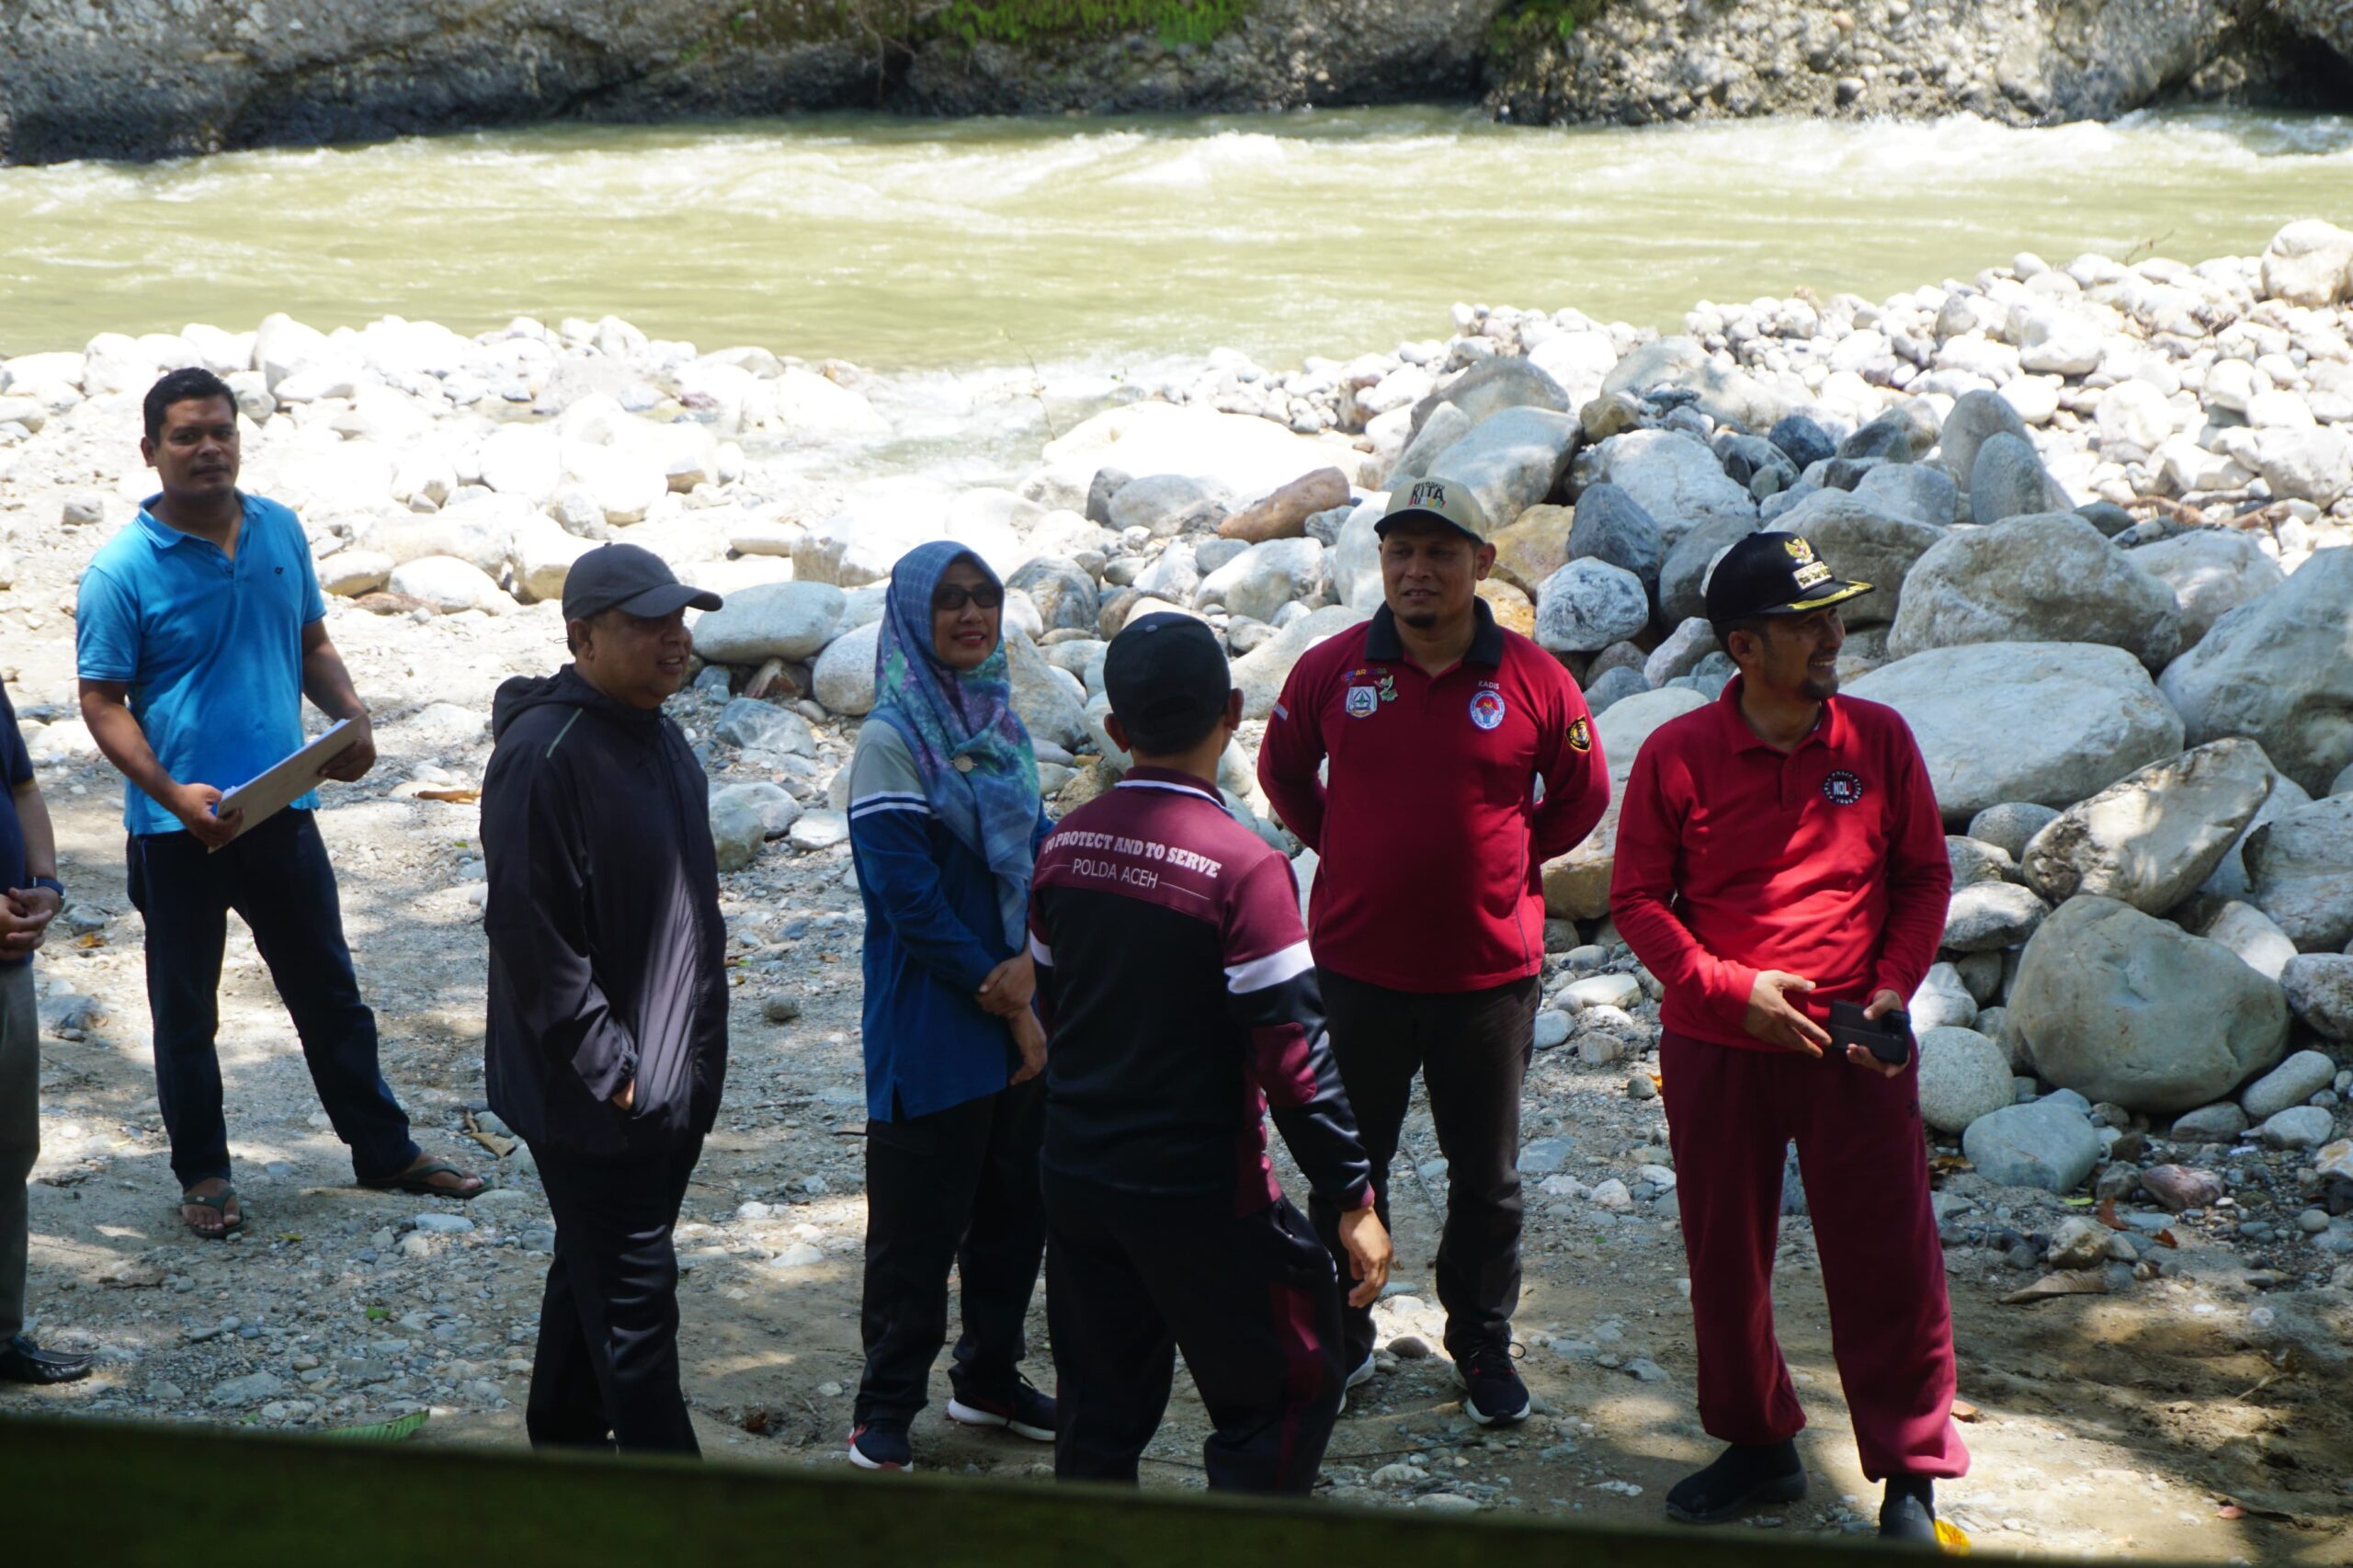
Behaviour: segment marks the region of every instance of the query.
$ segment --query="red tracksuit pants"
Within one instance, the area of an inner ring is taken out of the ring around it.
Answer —
[[[1949,1415],[1957,1381],[1945,1273],[1934,1217],[1915,1070],[1890,1080],[1836,1057],[1727,1048],[1668,1032],[1661,1039],[1660,1068],[1692,1289],[1699,1409],[1704,1429],[1721,1441],[1752,1446],[1782,1441],[1802,1429],[1806,1421],[1774,1334],[1771,1295],[1785,1146],[1795,1142],[1829,1307],[1834,1355],[1851,1412],[1863,1473],[1875,1482],[1898,1473],[1944,1478],[1966,1473],[1968,1454]]]

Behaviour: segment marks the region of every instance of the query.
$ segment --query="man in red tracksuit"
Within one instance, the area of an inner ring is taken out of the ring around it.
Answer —
[[[1475,589],[1495,562],[1486,519],[1470,491],[1437,478],[1397,491],[1379,526],[1384,604],[1370,621],[1313,647],[1293,670],[1268,722],[1258,777],[1279,818],[1322,858],[1312,894],[1311,936],[1341,1076],[1358,1117],[1385,1223],[1390,1174],[1417,1069],[1422,1074],[1448,1179],[1448,1210],[1433,1272],[1466,1413],[1482,1425],[1524,1418],[1531,1401],[1511,1361],[1511,1321],[1520,1289],[1519,1114],[1544,951],[1541,866],[1581,842],[1604,814],[1610,783],[1583,695],[1560,662],[1530,640],[1499,627]],[[1351,1385],[1372,1375],[1373,1320],[1359,1308],[1345,1320]],[[1328,1239],[1339,1215],[1319,1200],[1313,1212]]]
[[[1933,1478],[1964,1474],[1968,1457],[1949,1415],[1956,1381],[1950,1321],[1917,1101],[1916,1051],[1892,1066],[1858,1043],[1837,1051],[1824,1024],[1832,1002],[1860,1003],[1873,1021],[1899,1013],[1935,960],[1951,881],[1938,805],[1916,743],[1893,709],[1836,693],[1843,628],[1836,607],[1870,585],[1840,580],[1794,535],[1766,531],[1734,544],[1706,588],[1706,612],[1739,673],[1717,702],[1663,725],[1640,752],[1622,804],[1613,881],[1612,913],[1626,941],[1665,986],[1660,1063],[1690,1277],[1702,1423],[1726,1452],[1668,1492],[1667,1513],[1682,1522],[1718,1523],[1756,1504],[1802,1496],[1806,1477],[1791,1439],[1805,1421],[1773,1334],[1770,1291],[1784,1145],[1795,1140],[1830,1306],[1834,1349],[1867,1477],[1886,1482],[1881,1536],[1934,1542]]]

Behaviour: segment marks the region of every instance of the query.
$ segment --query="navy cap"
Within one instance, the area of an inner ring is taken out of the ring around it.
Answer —
[[[1810,542],[1790,532],[1764,531],[1746,536],[1732,545],[1714,567],[1704,590],[1704,613],[1709,621],[1719,624],[1755,616],[1802,616],[1859,597],[1872,590],[1872,584],[1840,579],[1815,554]]]
[[[563,612],[566,620],[587,619],[614,608],[644,619],[660,619],[688,606],[708,611],[722,608],[720,595],[680,584],[667,564],[648,549],[625,543],[608,543],[577,557],[565,578],[562,597]]]
[[[1226,655],[1211,628],[1196,617],[1174,611],[1154,612],[1129,622],[1110,643],[1105,654],[1103,683],[1112,710],[1138,748],[1154,752],[1192,744],[1227,708],[1232,684]]]

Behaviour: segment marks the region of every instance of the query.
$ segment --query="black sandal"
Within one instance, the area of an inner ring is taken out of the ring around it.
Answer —
[[[202,1229],[182,1218],[182,1222],[189,1232],[201,1239],[224,1240],[243,1228],[244,1218],[241,1205],[239,1214],[232,1219],[227,1213],[227,1204],[240,1199],[233,1187],[225,1187],[219,1194],[207,1196],[191,1191],[184,1192],[180,1200],[181,1207],[197,1206],[210,1208],[223,1219],[225,1224],[218,1231]]]
[[[416,1196],[436,1197],[470,1200],[488,1189],[488,1184],[447,1162],[433,1161],[409,1169],[393,1177],[380,1181],[361,1181],[359,1185],[371,1190],[398,1192]],[[470,1189],[433,1185],[430,1177],[448,1175],[476,1181],[477,1185]]]

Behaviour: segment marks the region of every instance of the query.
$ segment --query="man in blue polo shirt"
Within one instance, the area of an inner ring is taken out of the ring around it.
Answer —
[[[147,977],[159,1095],[186,1223],[199,1236],[222,1237],[244,1222],[232,1184],[217,1047],[217,992],[229,909],[244,918],[292,1017],[322,1101],[364,1185],[435,1196],[472,1197],[483,1182],[420,1153],[379,1068],[376,1021],[360,996],[342,930],[334,872],[313,819],[314,793],[243,833],[242,812],[215,811],[224,792],[256,777],[302,745],[301,698],[360,731],[326,775],[347,783],[366,774],[376,757],[366,710],[324,627],[324,607],[301,526],[287,507],[238,491],[239,442],[233,393],[210,372],[193,369],[167,374],[146,396],[142,453],[163,484],[132,523],[105,542],[85,573],[76,616],[82,713],[101,750],[126,777],[128,889],[145,919]]]

